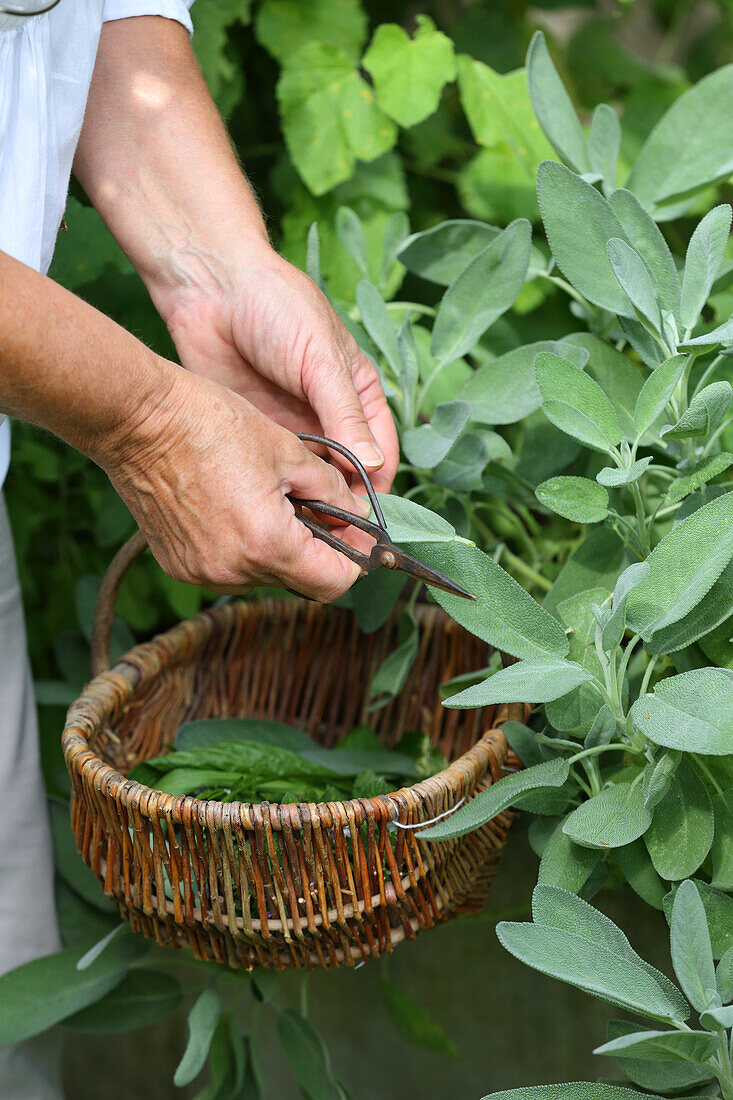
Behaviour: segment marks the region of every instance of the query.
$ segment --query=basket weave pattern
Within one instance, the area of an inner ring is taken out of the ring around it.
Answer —
[[[437,685],[455,675],[485,666],[488,648],[433,607],[417,607],[420,641],[419,656],[400,696],[378,712],[366,713],[372,673],[397,644],[396,622],[367,637],[360,632],[350,612],[286,598],[252,603],[238,601],[203,613],[131,651],[110,670],[95,677],[69,711],[63,738],[64,755],[73,781],[72,823],[79,851],[132,927],[161,944],[190,947],[196,956],[236,967],[337,966],[384,954],[397,943],[454,916],[481,908],[495,871],[512,817],[506,812],[465,837],[430,845],[408,826],[432,819],[482,790],[518,765],[496,723],[509,717],[524,718],[524,709],[459,711],[442,708]],[[124,778],[133,764],[164,751],[182,722],[209,717],[268,717],[301,727],[322,745],[331,746],[360,722],[375,728],[385,745],[393,745],[405,730],[424,729],[452,763],[442,773],[388,795],[329,804],[226,804],[160,793]]]

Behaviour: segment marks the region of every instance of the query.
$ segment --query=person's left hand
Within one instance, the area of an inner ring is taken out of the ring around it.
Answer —
[[[374,364],[359,348],[316,284],[265,244],[255,246],[235,268],[231,263],[217,279],[217,291],[188,289],[180,293],[165,318],[183,366],[237,391],[271,419],[292,431],[321,434],[341,442],[361,459],[377,490],[388,493],[398,465],[398,443],[394,423]]]

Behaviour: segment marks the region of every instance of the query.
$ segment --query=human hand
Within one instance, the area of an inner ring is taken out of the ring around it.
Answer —
[[[98,460],[137,521],[161,567],[174,578],[222,592],[242,592],[258,585],[283,585],[326,603],[343,594],[361,574],[358,566],[311,535],[297,517],[286,493],[306,499],[322,499],[364,516],[370,511],[364,500],[352,493],[339,471],[316,456],[291,433],[269,419],[241,397],[208,380],[171,366],[174,380],[168,395],[151,413],[107,439]]]
[[[207,278],[205,291],[199,286],[180,287],[157,302],[184,366],[237,392],[272,420],[292,431],[316,433],[336,439],[355,453],[366,467],[378,491],[389,492],[398,465],[398,444],[394,423],[374,364],[363,354],[318,287],[307,276],[281,258],[266,242],[249,240],[246,261],[216,261],[215,289]]]

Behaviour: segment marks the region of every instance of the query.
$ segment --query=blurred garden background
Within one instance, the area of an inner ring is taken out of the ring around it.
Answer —
[[[418,3],[382,0],[196,0],[194,48],[266,216],[273,240],[287,258],[304,268],[309,226],[319,223],[322,271],[333,299],[348,312],[360,277],[391,271],[382,294],[429,306],[441,292],[386,261],[385,228],[424,230],[448,218],[472,218],[501,226],[523,216],[541,233],[535,190],[535,168],[553,153],[536,125],[520,70],[531,35],[539,26],[581,117],[587,121],[597,102],[611,103],[623,120],[622,162],[631,162],[662,113],[694,82],[733,58],[733,4],[728,0],[616,0],[527,4],[520,0],[440,0]],[[499,948],[492,914],[528,908],[536,861],[519,823],[510,841],[486,915],[453,923],[400,948],[388,965],[314,975],[306,982],[309,1010],[341,1078],[357,1098],[480,1096],[494,1088],[612,1074],[591,1056],[611,1010],[525,968]],[[99,469],[48,435],[16,423],[7,494],[20,568],[41,723],[44,771],[50,795],[65,798],[69,787],[59,745],[65,710],[88,678],[91,617],[99,579],[117,547],[134,529],[130,516]],[[294,123],[289,92],[309,57],[315,66],[320,48],[369,103],[370,45],[379,26],[394,23],[412,35],[427,17],[454,43],[460,81],[448,58],[435,90],[436,108],[393,110],[391,119],[371,120],[370,142],[333,121],[342,104],[323,87],[311,133]],[[129,329],[160,353],[174,358],[173,345],[142,284],[77,185],[73,185],[51,275]],[[65,1072],[68,1094],[78,1100],[183,1096],[170,1082],[184,1042],[185,1018],[182,1012],[149,1029],[116,1036],[76,1034],[66,1040]],[[168,579],[151,559],[140,562],[122,588],[115,631],[116,652],[197,611],[207,594]],[[558,337],[568,330],[568,302],[548,283],[531,282],[485,340],[487,353],[498,355],[521,343]],[[621,889],[599,902],[625,929],[642,955],[666,969],[664,918]],[[263,1056],[270,1078],[268,1097],[298,1095],[271,1029],[262,1028]],[[337,210],[345,205],[357,212],[366,230],[362,272],[338,239]],[[412,1027],[384,990],[387,980],[422,1004],[436,1025]],[[489,104],[477,102],[467,57],[477,62]],[[300,979],[288,975],[279,997],[301,1003]],[[732,312],[729,290],[711,303],[722,321]],[[712,205],[706,192],[689,212],[691,222]],[[715,190],[730,202],[731,187],[724,183]]]

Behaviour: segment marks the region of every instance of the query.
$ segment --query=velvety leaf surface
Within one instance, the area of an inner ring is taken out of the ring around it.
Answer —
[[[651,813],[644,807],[641,786],[628,783],[617,783],[603,789],[599,794],[581,804],[567,819],[563,831],[575,842],[584,846],[597,849],[621,847],[630,843],[642,836],[651,823]]]
[[[672,777],[668,791],[654,809],[653,819],[644,839],[654,866],[661,877],[670,881],[678,881],[694,874],[708,855],[713,839],[713,811],[710,796],[703,782],[690,764],[684,761]]]
[[[632,705],[631,714],[635,728],[657,744],[687,752],[715,755],[728,755],[731,751],[731,731],[733,727],[733,671],[728,669],[705,668],[697,669],[661,680],[651,694],[644,695]]]

